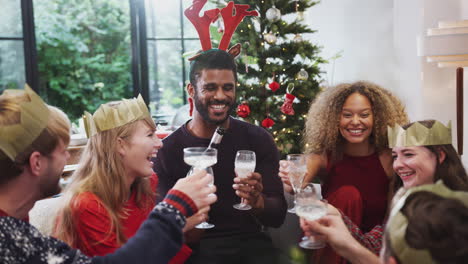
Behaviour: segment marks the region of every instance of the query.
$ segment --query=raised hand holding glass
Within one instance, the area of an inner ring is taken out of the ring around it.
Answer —
[[[235,172],[237,177],[241,178],[245,178],[252,174],[254,172],[256,164],[256,159],[255,152],[247,150],[240,150],[236,152],[235,165]],[[250,210],[252,207],[244,202],[244,199],[241,198],[241,203],[233,205],[234,208],[240,210]]]
[[[213,176],[213,182],[210,184],[214,184],[214,175],[211,166],[217,163],[217,149],[212,148],[198,147],[189,147],[184,149],[184,162],[192,166],[192,167],[187,174],[187,176],[191,175],[194,171],[199,170],[205,170]],[[214,225],[206,222],[203,222],[194,227],[201,229],[209,229],[214,227]]]

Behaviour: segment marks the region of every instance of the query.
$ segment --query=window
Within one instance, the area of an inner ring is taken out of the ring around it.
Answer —
[[[25,62],[24,47],[23,30],[21,14],[21,5],[20,1],[0,0],[0,5],[2,8],[2,15],[0,18],[0,92],[6,89],[16,89],[24,86],[26,74],[25,73]]]
[[[150,107],[153,114],[160,123],[170,123],[178,108],[187,103],[185,88],[189,80],[189,64],[186,53],[192,51],[194,52],[200,49],[200,42],[196,31],[190,22],[186,20],[183,11],[192,4],[192,1],[184,0],[163,1],[161,0],[145,0],[148,59],[149,79],[149,89]],[[212,8],[213,4],[207,3],[206,9]]]
[[[141,93],[150,106],[153,115],[159,123],[171,123],[173,116],[180,107],[187,103],[185,89],[188,79],[189,62],[184,54],[197,51],[200,47],[198,36],[192,25],[184,18],[183,11],[193,2],[189,0],[175,0],[171,1],[155,0],[101,0],[89,1],[67,0],[0,0],[4,12],[0,21],[0,91],[6,88],[22,88],[27,81],[49,104],[60,106],[74,121],[85,111],[94,111],[98,105],[108,101],[131,97]],[[211,3],[207,3],[206,10],[215,6]]]
[[[86,111],[93,112],[102,103],[132,96],[131,45],[130,6],[129,1],[111,0],[80,1],[74,0],[33,0],[37,54],[37,62],[41,79],[40,86],[41,94],[49,104],[60,106],[73,120],[78,118]]]

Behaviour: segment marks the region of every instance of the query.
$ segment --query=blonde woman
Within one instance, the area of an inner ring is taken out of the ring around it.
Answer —
[[[326,89],[318,95],[317,99],[311,104],[306,123],[304,140],[305,150],[308,155],[308,171],[305,177],[304,183],[312,182],[318,175],[321,182],[323,195],[330,203],[339,209],[363,230],[366,232],[372,229],[375,225],[382,224],[387,210],[387,200],[391,178],[393,174],[392,165],[391,151],[388,147],[387,132],[387,126],[406,123],[407,116],[400,101],[388,91],[370,82],[361,81],[353,83],[345,83]],[[284,163],[280,163],[280,175],[286,190],[290,190],[290,184]],[[337,263],[341,261],[327,259],[327,263]]]
[[[155,192],[158,180],[157,175],[152,171],[153,164],[151,160],[162,146],[162,142],[154,135],[156,128],[141,97],[137,99],[125,100],[102,105],[93,116],[87,114],[85,118],[90,138],[79,163],[79,167],[72,177],[72,181],[65,192],[65,198],[66,204],[59,214],[55,236],[84,252],[87,256],[103,255],[113,252],[133,236],[154,207],[156,196]],[[181,250],[171,263],[183,263],[190,255],[191,249],[184,245]],[[204,214],[196,215],[196,224],[204,220]]]

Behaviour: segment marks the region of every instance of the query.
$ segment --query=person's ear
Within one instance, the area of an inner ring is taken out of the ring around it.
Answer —
[[[45,165],[45,162],[44,157],[40,152],[36,151],[35,151],[30,155],[29,160],[29,168],[28,168],[31,173],[32,174],[38,176],[36,175],[40,175],[41,171]]]
[[[123,139],[121,137],[117,137],[117,143],[116,141],[117,145],[116,143],[117,152],[121,155],[124,156],[126,152],[127,142]]]
[[[188,95],[192,98],[194,97],[195,89],[195,87],[190,83],[188,83],[186,89]]]
[[[446,157],[446,153],[441,149],[436,150],[438,151],[439,157],[439,164],[442,164]]]

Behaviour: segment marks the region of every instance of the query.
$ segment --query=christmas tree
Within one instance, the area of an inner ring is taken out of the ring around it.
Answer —
[[[254,124],[263,126],[271,132],[282,155],[302,152],[301,140],[304,127],[304,123],[310,103],[319,91],[320,73],[319,65],[326,62],[319,55],[320,47],[304,39],[304,34],[315,32],[304,21],[304,11],[318,3],[310,0],[302,0],[298,1],[284,0],[269,1],[265,0],[235,0],[236,4],[250,4],[250,10],[256,10],[261,15],[257,17],[245,17],[242,23],[240,23],[233,37],[232,45],[239,42],[242,46],[242,51],[238,60],[239,84],[237,88],[238,103],[237,115],[246,121]],[[223,32],[223,22],[217,20],[217,30],[212,30],[212,36]],[[224,3],[217,1],[221,8]]]

